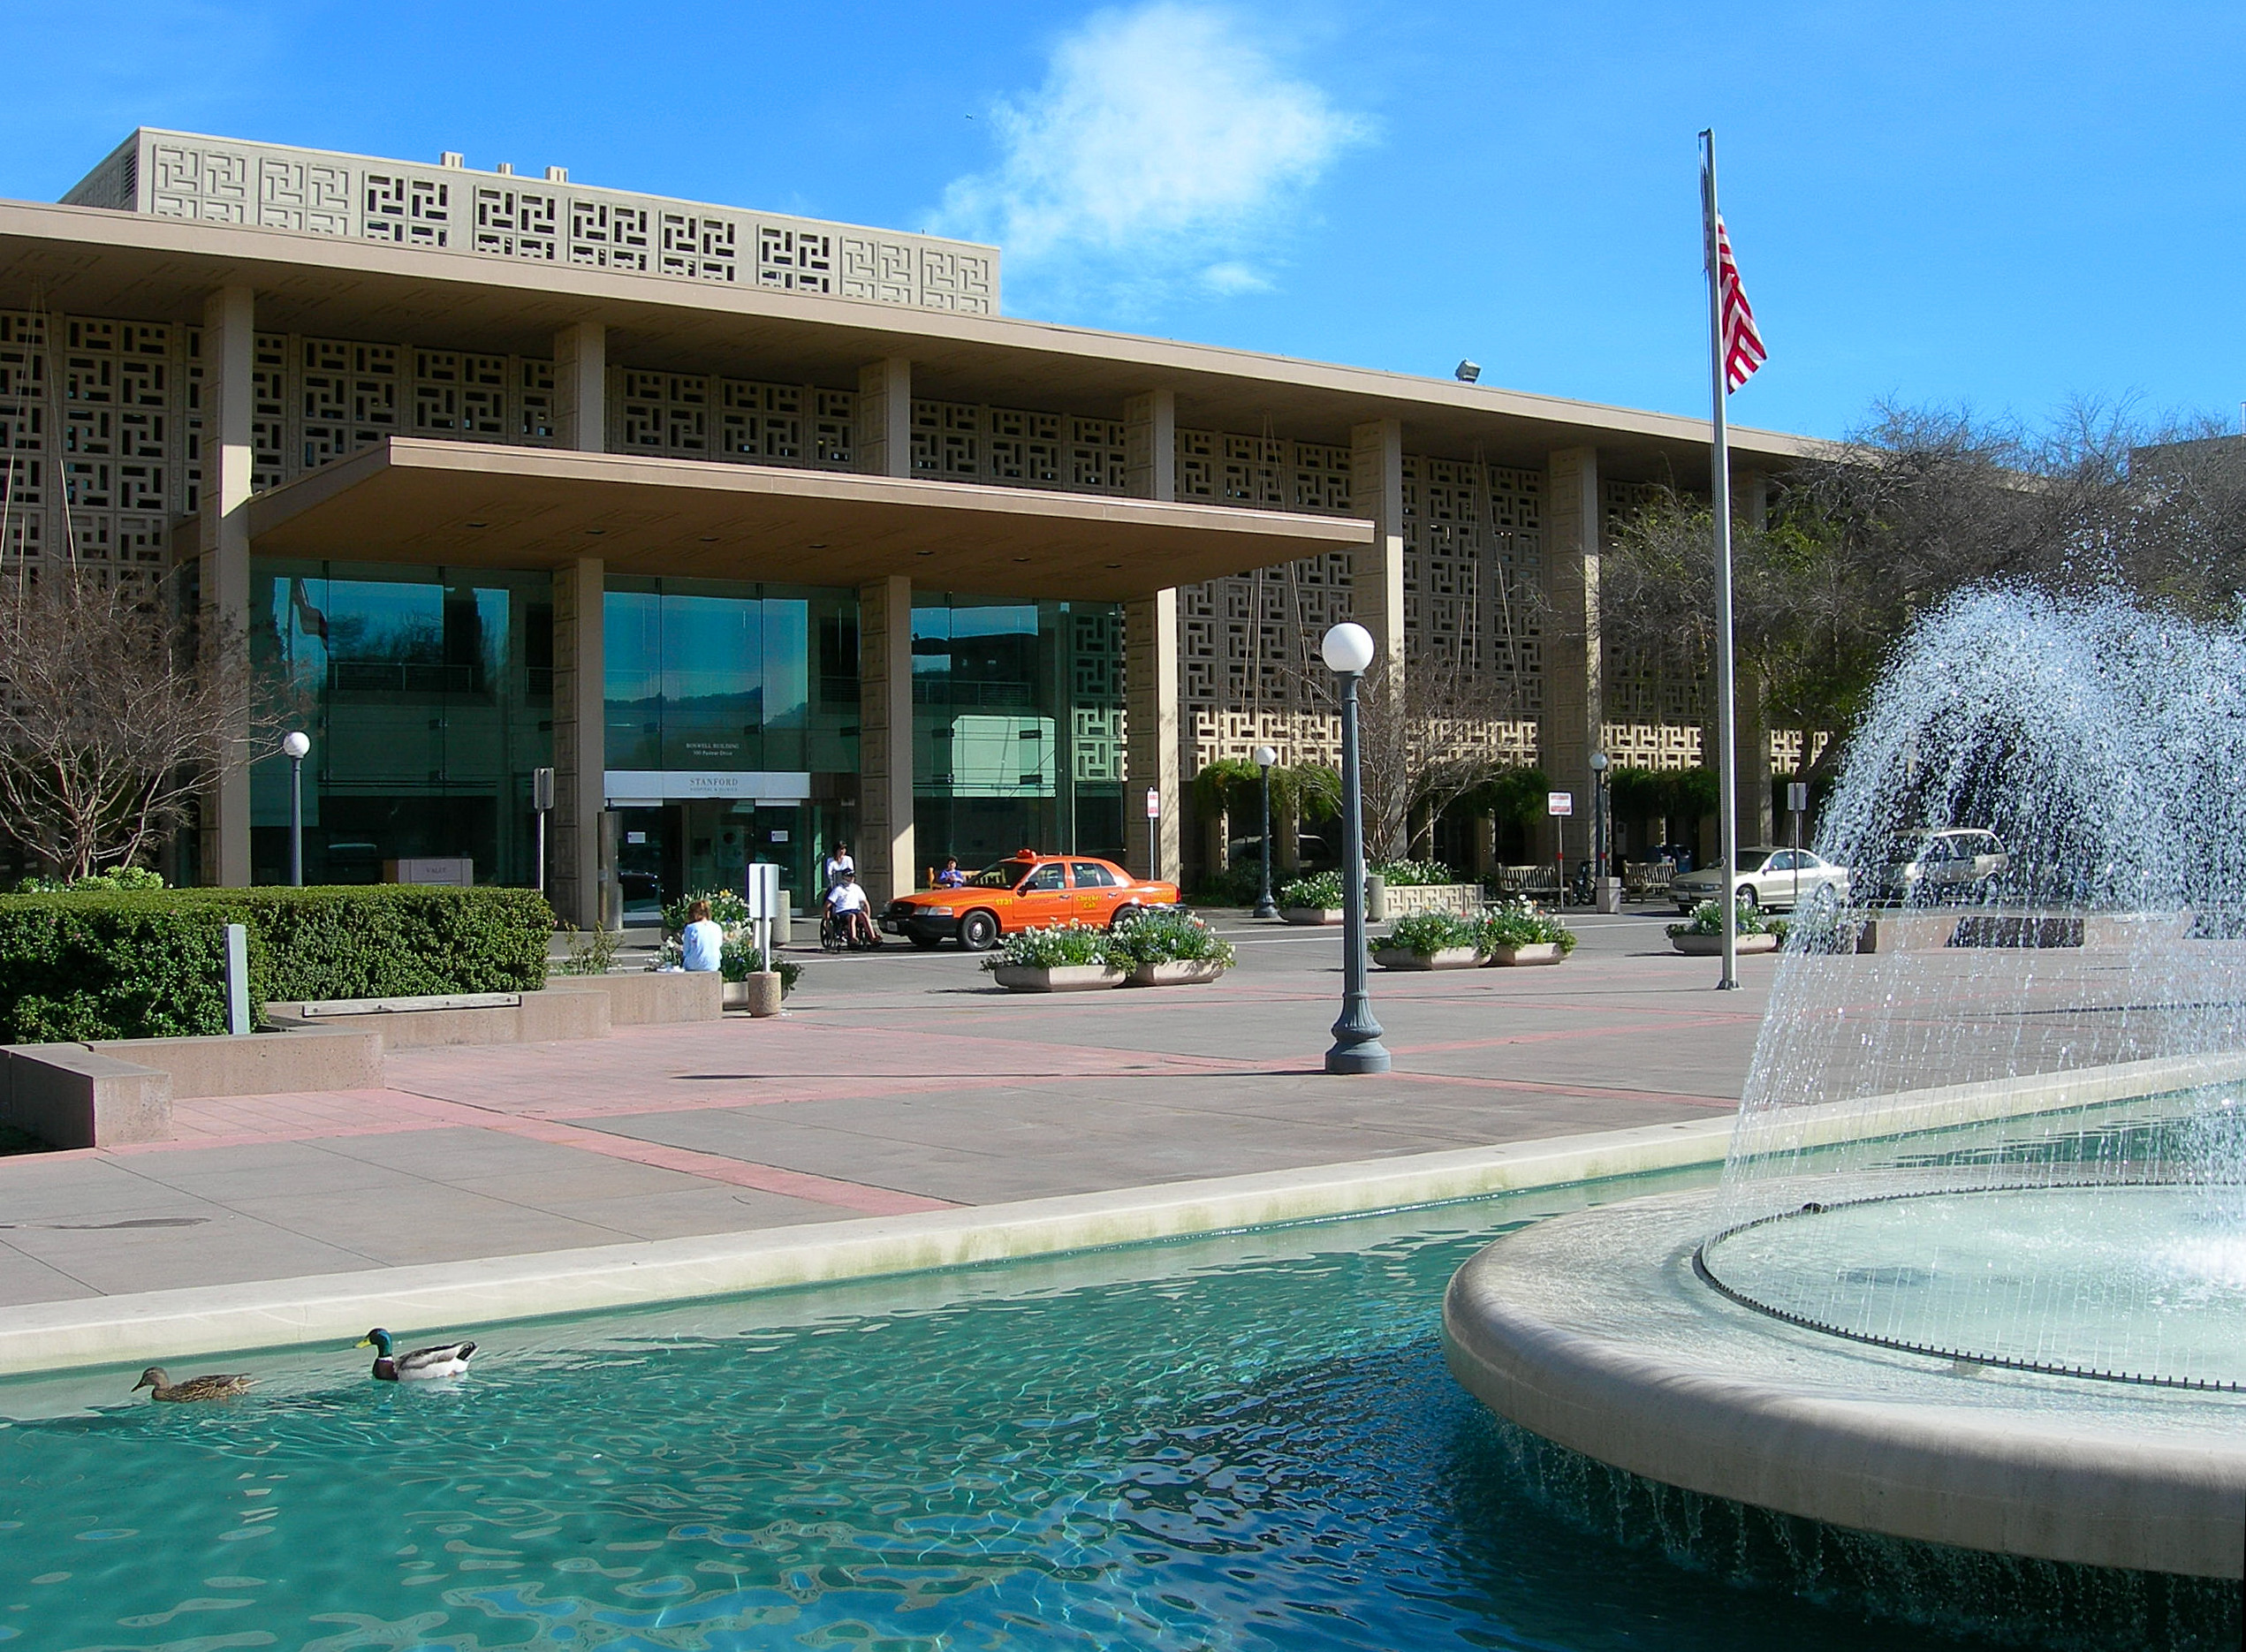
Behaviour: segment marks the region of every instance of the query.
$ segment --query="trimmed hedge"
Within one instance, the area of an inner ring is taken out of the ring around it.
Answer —
[[[533,990],[543,987],[553,916],[544,898],[533,890],[503,888],[452,889],[403,885],[71,893],[0,898],[0,1037],[11,1042],[224,1033],[224,925],[239,921],[248,928],[252,1002]]]

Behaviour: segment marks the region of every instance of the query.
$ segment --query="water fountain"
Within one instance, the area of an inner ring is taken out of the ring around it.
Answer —
[[[1856,871],[1861,898],[1916,827],[1986,827],[2011,851],[2002,879],[1934,904],[1862,905],[1807,921],[1788,940],[1719,1190],[1614,1205],[1533,1228],[1487,1248],[1455,1277],[1445,1313],[1453,1371],[1492,1409],[1544,1439],[1660,1484],[1887,1537],[2140,1574],[2237,1579],[2246,1568],[2246,632],[2200,628],[2113,602],[1980,590],[1924,619],[1901,650],[1849,751],[1816,846]]]

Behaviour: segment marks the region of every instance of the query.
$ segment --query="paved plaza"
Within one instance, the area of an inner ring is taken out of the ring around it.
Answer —
[[[1241,964],[1214,986],[1045,997],[1005,994],[957,950],[831,957],[799,950],[808,972],[784,1019],[620,1029],[604,1040],[403,1051],[387,1057],[383,1089],[179,1102],[174,1142],[0,1158],[0,1303],[14,1305],[740,1231],[1280,1170],[1718,1117],[1735,1108],[1775,963],[1742,959],[1743,990],[1719,995],[1714,962],[1671,953],[1657,913],[1574,919],[1582,944],[1562,967],[1374,975],[1375,1002],[1397,1065],[1386,1077],[1330,1078],[1320,1068],[1339,991],[1339,935],[1218,915]]]

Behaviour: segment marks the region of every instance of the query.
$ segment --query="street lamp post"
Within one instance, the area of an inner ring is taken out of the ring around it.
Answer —
[[[308,736],[300,731],[291,731],[285,735],[281,743],[282,750],[291,762],[291,793],[289,883],[292,887],[301,887],[303,882],[301,773],[303,759],[309,751],[310,742]]]
[[[1262,866],[1261,891],[1252,915],[1259,919],[1270,919],[1278,915],[1271,888],[1271,836],[1272,825],[1270,792],[1270,774],[1279,755],[1274,747],[1260,745],[1253,752],[1253,760],[1261,770],[1261,859]]]
[[[1591,753],[1589,762],[1594,782],[1592,837],[1593,883],[1592,886],[1595,906],[1605,890],[1604,880],[1608,876],[1611,859],[1611,825],[1607,791],[1608,773],[1612,761],[1608,754],[1601,750]]]
[[[1364,907],[1366,882],[1362,827],[1362,792],[1358,730],[1359,685],[1362,674],[1374,659],[1375,647],[1370,633],[1359,625],[1345,622],[1330,628],[1321,642],[1321,657],[1339,679],[1342,757],[1344,958],[1343,1011],[1332,1029],[1336,1041],[1325,1057],[1325,1071],[1331,1073],[1371,1073],[1389,1071],[1392,1057],[1380,1042],[1383,1030],[1371,1013],[1369,1003]]]

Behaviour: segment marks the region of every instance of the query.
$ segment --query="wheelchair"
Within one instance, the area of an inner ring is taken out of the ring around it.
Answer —
[[[820,943],[823,951],[839,953],[848,951],[867,951],[880,950],[884,943],[878,929],[874,928],[871,914],[867,914],[869,935],[854,935],[846,917],[831,911],[822,912],[820,928]]]

